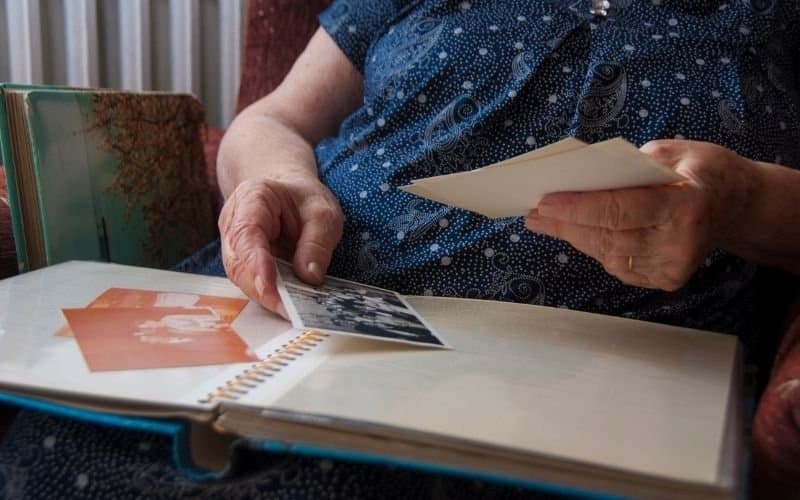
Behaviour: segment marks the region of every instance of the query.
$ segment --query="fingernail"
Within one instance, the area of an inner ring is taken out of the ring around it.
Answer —
[[[254,285],[259,299],[263,297],[265,289],[265,284],[263,279],[260,275],[256,275],[254,282]]]
[[[279,303],[276,309],[276,313],[288,321],[290,320],[289,316],[283,304]]]
[[[312,261],[307,264],[307,271],[318,280],[322,280],[323,276],[320,266],[316,262]]]

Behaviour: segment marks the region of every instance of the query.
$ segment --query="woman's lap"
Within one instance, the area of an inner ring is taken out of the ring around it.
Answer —
[[[443,477],[383,466],[368,465],[296,456],[242,451],[239,461],[249,464],[225,479],[206,482],[192,481],[174,467],[171,457],[171,440],[165,436],[93,425],[23,410],[0,446],[0,498],[169,498],[190,496],[200,498],[352,498],[530,498],[528,492],[462,479]]]

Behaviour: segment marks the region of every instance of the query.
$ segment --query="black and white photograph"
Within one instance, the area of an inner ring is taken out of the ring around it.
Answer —
[[[395,292],[328,276],[321,286],[306,285],[297,279],[288,263],[278,260],[279,281],[278,290],[294,327],[319,330],[328,333],[362,336],[383,340],[435,347],[449,347],[440,337],[414,310],[400,295]]]

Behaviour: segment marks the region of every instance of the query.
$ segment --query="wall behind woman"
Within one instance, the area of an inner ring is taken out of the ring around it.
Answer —
[[[195,94],[206,107],[207,119],[212,126],[225,127],[233,117],[239,83],[245,0],[0,0],[0,81],[114,88],[118,89],[182,91]]]

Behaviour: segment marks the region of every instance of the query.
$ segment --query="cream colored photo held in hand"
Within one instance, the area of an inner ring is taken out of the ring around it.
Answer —
[[[543,196],[553,192],[601,190],[667,184],[684,180],[683,176],[656,162],[624,139],[616,138],[589,145],[575,138],[569,138],[547,146],[476,170],[416,180],[400,189],[428,199],[481,214],[490,218],[523,216],[536,207]]]

